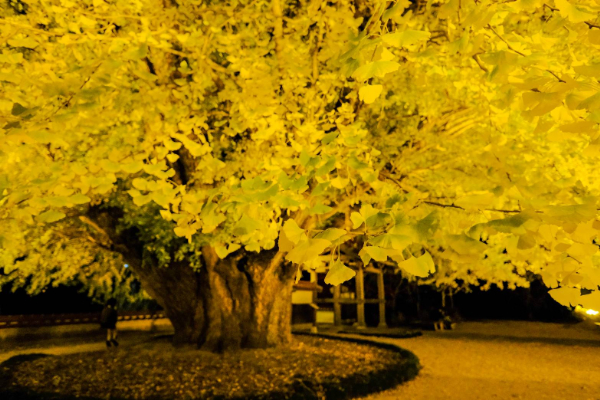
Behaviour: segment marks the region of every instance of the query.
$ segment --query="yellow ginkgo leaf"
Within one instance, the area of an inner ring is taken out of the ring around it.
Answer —
[[[421,31],[408,29],[408,30],[391,33],[383,35],[382,38],[383,42],[392,46],[399,47],[406,47],[416,45],[428,40],[432,34],[426,31]]]
[[[561,16],[564,18],[568,18],[570,22],[577,23],[582,22],[596,18],[596,14],[583,7],[572,5],[569,1],[565,0],[555,0],[555,5],[560,11]]]
[[[590,133],[594,131],[593,129],[596,123],[592,121],[579,121],[577,122],[571,123],[559,126],[559,129],[564,132],[571,133]]]
[[[435,265],[430,253],[426,252],[421,256],[417,257],[412,257],[407,260],[398,263],[398,266],[410,274],[415,276],[422,277],[426,277],[430,274],[435,272]]]
[[[399,63],[392,61],[383,61],[379,60],[381,61],[370,62],[357,68],[352,75],[352,77],[359,81],[365,81],[373,77],[384,77],[386,74],[397,71],[400,65]]]
[[[551,290],[548,292],[554,300],[561,304],[566,306],[570,305],[574,306],[580,304],[580,289],[567,287],[562,287],[555,289]]]
[[[591,30],[591,28],[588,32],[588,40],[594,45],[600,45],[600,30]]]
[[[370,104],[374,102],[378,98],[382,91],[382,85],[365,85],[359,89],[359,98],[366,104]]]
[[[356,272],[350,268],[346,266],[339,260],[330,265],[328,272],[325,278],[325,283],[336,286],[340,284],[353,278],[356,274]]]

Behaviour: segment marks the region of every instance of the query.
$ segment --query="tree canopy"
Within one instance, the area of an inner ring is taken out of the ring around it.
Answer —
[[[139,263],[157,268],[183,262],[193,270],[243,254],[268,255],[272,267],[291,262],[295,269],[329,266],[327,282],[335,285],[354,277],[353,263],[391,264],[410,274],[453,286],[458,281],[526,285],[525,272],[540,273],[554,298],[561,303],[600,309],[598,253],[600,183],[595,166],[600,155],[600,2],[596,0],[452,0],[448,1],[310,0],[159,0],[10,0],[0,4],[0,217],[2,281],[29,286],[32,292],[49,284],[79,280],[94,290],[113,290],[114,279],[125,284],[130,278],[122,267],[131,243],[114,241],[115,232],[142,244]]]

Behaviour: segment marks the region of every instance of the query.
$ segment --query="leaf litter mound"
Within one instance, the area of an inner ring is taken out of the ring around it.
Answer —
[[[48,395],[52,399],[59,395],[78,397],[134,399],[144,399],[249,398],[268,398],[274,391],[288,398],[299,384],[315,394],[313,388],[338,382],[350,376],[369,375],[401,362],[401,355],[393,351],[368,345],[316,337],[299,336],[286,348],[247,350],[232,353],[216,354],[200,350],[173,348],[166,338],[142,345],[108,349],[102,352],[84,353],[54,357],[46,357],[22,363],[12,368],[10,386],[14,389]]]

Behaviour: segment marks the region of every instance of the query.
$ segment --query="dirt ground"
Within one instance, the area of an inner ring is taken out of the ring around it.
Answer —
[[[395,343],[413,352],[420,358],[423,368],[416,379],[394,389],[364,398],[364,400],[390,400],[394,399],[429,400],[436,399],[453,400],[498,399],[571,400],[600,400],[600,327],[587,323],[572,325],[508,321],[507,322],[469,322],[458,325],[456,331],[424,332],[424,336],[407,339],[382,339],[381,341]]]

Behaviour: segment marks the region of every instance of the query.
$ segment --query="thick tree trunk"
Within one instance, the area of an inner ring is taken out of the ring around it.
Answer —
[[[196,272],[187,263],[174,263],[165,268],[134,268],[144,288],[164,309],[175,329],[174,343],[178,345],[192,344],[211,351],[224,351],[245,348],[263,348],[283,345],[289,342],[291,337],[291,295],[293,279],[293,267],[285,265],[272,266],[272,254],[244,257],[233,257],[206,265]]]
[[[283,261],[282,254],[275,251],[247,254],[240,250],[223,260],[219,259],[213,249],[208,246],[202,249],[203,266],[196,271],[185,261],[173,262],[168,267],[158,267],[156,262],[148,261],[153,256],[145,252],[145,245],[140,239],[139,228],[133,227],[121,231],[117,229],[118,222],[123,216],[123,211],[117,208],[91,208],[82,221],[93,228],[110,249],[121,253],[138,277],[147,293],[162,306],[175,329],[174,344],[192,344],[211,351],[222,351],[243,348],[262,348],[287,344],[291,337],[291,295],[293,278],[296,268]]]

